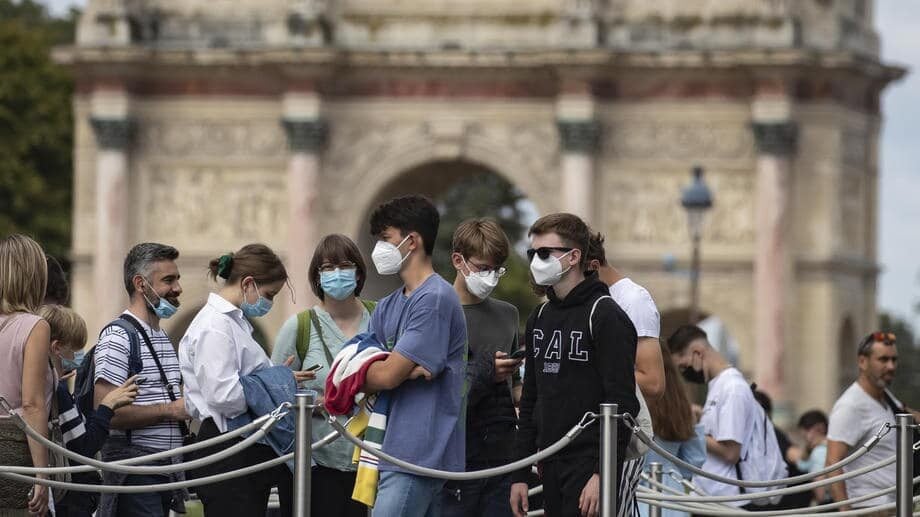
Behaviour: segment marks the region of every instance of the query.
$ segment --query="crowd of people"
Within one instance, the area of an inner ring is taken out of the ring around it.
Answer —
[[[714,348],[701,328],[687,324],[662,341],[658,309],[650,293],[607,262],[603,237],[574,214],[559,213],[543,216],[529,228],[527,256],[535,291],[546,299],[529,315],[522,335],[516,306],[490,296],[505,272],[512,245],[498,224],[490,219],[471,219],[454,228],[450,260],[457,273],[451,283],[433,270],[432,256],[440,222],[436,207],[423,196],[404,196],[383,203],[371,214],[372,263],[380,275],[398,275],[404,285],[377,302],[360,298],[368,272],[362,252],[350,238],[335,233],[321,238],[308,267],[309,284],[319,303],[285,320],[268,355],[254,338],[251,320],[271,312],[275,298],[291,289],[285,264],[270,247],[254,243],[212,259],[207,271],[216,286],[182,337],[169,336],[160,325],[179,310],[182,291],[177,248],[157,243],[139,243],[128,252],[124,265],[126,309],[107,324],[86,354],[87,330],[82,318],[67,306],[67,289],[60,266],[33,239],[15,234],[0,239],[0,395],[41,436],[58,436],[70,450],[109,462],[148,455],[233,432],[306,387],[344,424],[348,415],[368,413],[364,438],[379,444],[384,452],[419,466],[450,471],[478,470],[503,465],[550,447],[603,402],[615,402],[666,452],[715,475],[743,480],[778,480],[798,472],[816,472],[841,460],[906,408],[888,391],[897,366],[895,335],[872,333],[857,346],[858,379],[839,399],[828,417],[814,409],[799,419],[800,440],[794,443],[771,422],[769,400]],[[382,460],[360,458],[346,440],[337,440],[314,452],[311,506],[315,516],[376,516],[524,516],[532,507],[527,490],[540,483],[546,516],[598,516],[600,500],[599,431],[593,425],[560,452],[539,463],[536,479],[529,468],[503,476],[459,482],[424,477]],[[53,498],[46,487],[6,481],[0,487],[0,514],[11,515],[109,516],[164,516],[182,510],[188,495],[184,490],[114,494],[71,491]],[[617,516],[648,515],[648,507],[634,498],[649,463],[658,462],[691,484],[666,475],[664,485],[683,492],[689,487],[709,495],[755,494],[766,488],[743,488],[702,477],[644,445],[621,418],[617,444]],[[196,487],[206,515],[265,515],[271,489],[277,487],[282,515],[291,515],[294,495],[291,465],[281,464],[268,470]],[[191,471],[148,475],[90,472],[73,475],[74,482],[145,486],[229,472],[271,460],[293,449],[292,434],[279,430],[241,452]],[[794,507],[866,495],[894,485],[894,465],[790,500],[756,496],[734,504],[752,510]],[[0,465],[49,466],[49,450],[0,414]],[[895,453],[893,433],[845,470],[872,464]],[[205,458],[243,441],[236,437],[186,456],[153,463],[162,465]],[[684,381],[708,387],[703,407],[692,405]],[[314,440],[332,431],[323,411],[313,412]],[[894,500],[885,496],[853,504],[861,508]]]

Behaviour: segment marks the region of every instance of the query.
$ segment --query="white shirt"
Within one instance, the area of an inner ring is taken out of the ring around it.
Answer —
[[[829,423],[827,439],[845,443],[852,449],[864,443],[886,423],[894,423],[895,419],[893,411],[882,401],[877,400],[870,396],[859,384],[854,382],[835,403],[829,417]],[[895,486],[896,480],[896,465],[892,465],[846,480],[847,496],[852,498]],[[863,456],[847,466],[844,471],[856,470],[892,456],[896,451],[896,433],[892,430],[875,447]],[[887,495],[854,504],[853,507],[866,507],[895,502],[895,493]]]
[[[226,422],[248,410],[240,378],[258,370],[271,367],[272,363],[262,348],[252,337],[253,328],[243,315],[241,310],[217,294],[211,293],[206,304],[194,318],[179,344],[179,359],[182,376],[185,383],[185,397],[187,412],[199,421],[211,417],[221,432],[226,432]]]
[[[628,278],[623,278],[610,286],[610,295],[624,311],[635,326],[638,338],[647,337],[658,339],[660,334],[660,316],[656,305],[650,294],[645,288]]]
[[[780,452],[773,427],[761,407],[754,398],[751,388],[740,372],[734,368],[727,368],[709,382],[707,397],[700,422],[706,434],[718,441],[732,441],[741,445],[741,467],[743,478],[751,480],[777,479],[785,476],[785,465]],[[737,480],[736,466],[709,452],[702,469],[710,473]],[[714,481],[702,476],[694,476],[694,482],[708,495],[738,495],[738,487]],[[751,501],[741,501],[730,505],[742,506]],[[746,489],[751,492],[765,489]]]

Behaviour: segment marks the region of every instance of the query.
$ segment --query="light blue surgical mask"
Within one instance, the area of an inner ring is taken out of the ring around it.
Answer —
[[[65,357],[61,356],[61,365],[63,371],[68,372],[73,370],[77,370],[81,365],[83,361],[84,357],[84,353],[81,349],[81,351],[75,352],[73,359],[69,359]]]
[[[145,278],[144,281],[150,289],[158,297],[158,302],[155,306],[147,296],[147,294],[142,291],[142,295],[143,295],[147,304],[159,319],[168,319],[174,315],[177,312],[178,308],[162,297],[157,294],[146,280]]]
[[[351,268],[343,269],[337,268],[333,271],[322,271],[320,275],[320,282],[322,290],[328,295],[334,299],[339,301],[344,300],[353,294],[357,286],[356,275],[356,268]]]
[[[255,303],[249,303],[246,299],[246,294],[244,289],[243,298],[240,307],[244,315],[249,318],[265,316],[271,309],[273,305],[273,302],[265,298],[259,291],[258,285],[253,281],[256,291],[259,296]]]

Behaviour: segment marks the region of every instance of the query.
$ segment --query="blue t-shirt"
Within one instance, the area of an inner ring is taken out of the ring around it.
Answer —
[[[402,287],[381,300],[374,311],[369,327],[386,346],[425,368],[432,373],[432,380],[407,380],[391,392],[390,406],[382,449],[389,454],[419,466],[452,471],[463,471],[465,467],[465,406],[466,388],[465,377],[467,342],[466,326],[462,307],[453,287],[437,274],[433,274],[407,298]],[[381,460],[379,471],[406,471]]]

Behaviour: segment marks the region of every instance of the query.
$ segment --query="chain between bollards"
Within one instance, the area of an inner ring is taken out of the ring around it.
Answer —
[[[896,517],[911,517],[913,513],[913,436],[914,420],[912,414],[896,414],[897,439],[896,464],[897,468],[896,483]]]
[[[295,444],[294,457],[295,461],[294,482],[294,517],[310,517],[311,496],[312,432],[312,412],[315,401],[315,392],[311,390],[302,390],[295,394],[296,423],[295,432]]]
[[[663,479],[663,467],[661,463],[657,462],[652,462],[649,464],[651,477],[656,483],[662,483]],[[656,505],[649,505],[649,517],[661,517],[662,512],[660,506]],[[657,485],[653,485],[652,490],[658,491]]]
[[[617,422],[618,404],[602,403],[600,407],[600,475],[600,517],[615,517],[616,515],[618,473],[617,468]]]

